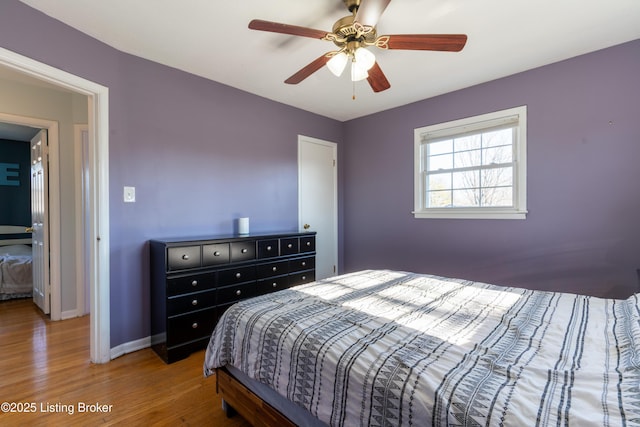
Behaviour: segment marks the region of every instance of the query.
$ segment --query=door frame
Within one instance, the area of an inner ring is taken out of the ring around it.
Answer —
[[[298,222],[299,231],[304,231],[304,221],[302,217],[301,195],[303,191],[301,183],[301,173],[300,148],[302,144],[313,144],[325,146],[331,149],[334,158],[333,179],[333,213],[332,211],[334,227],[332,231],[334,246],[332,249],[333,257],[333,263],[335,267],[335,274],[339,274],[339,266],[338,262],[339,258],[338,249],[339,249],[338,236],[339,221],[338,214],[338,156],[337,143],[319,139],[303,135],[298,135]]]
[[[89,253],[82,253],[83,264],[89,264],[90,296],[90,358],[93,363],[105,363],[111,360],[110,349],[110,302],[109,210],[109,89],[104,86],[0,47],[0,65],[34,78],[73,92],[88,96],[89,161],[89,212],[83,212],[89,224],[89,236],[85,241],[91,242]],[[59,220],[49,232],[59,227]]]

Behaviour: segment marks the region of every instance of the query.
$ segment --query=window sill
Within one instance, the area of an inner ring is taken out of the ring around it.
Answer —
[[[419,211],[413,211],[414,218],[419,219],[505,219],[526,219],[526,214],[529,212],[525,210],[507,209],[477,209],[471,208],[467,209],[461,208],[452,209],[448,208],[442,209],[434,209]]]

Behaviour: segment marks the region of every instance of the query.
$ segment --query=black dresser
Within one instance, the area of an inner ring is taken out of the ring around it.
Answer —
[[[170,363],[186,357],[192,352],[205,348],[220,316],[232,304],[242,299],[269,293],[315,280],[315,232],[307,232],[240,236],[223,236],[212,238],[159,239],[150,241],[151,289],[151,346],[165,362]]]

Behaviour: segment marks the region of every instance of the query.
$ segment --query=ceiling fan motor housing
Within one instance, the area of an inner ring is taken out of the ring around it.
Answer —
[[[336,45],[340,47],[344,47],[345,43],[355,41],[363,43],[372,44],[376,41],[377,36],[375,28],[365,27],[354,23],[354,16],[346,16],[338,20],[333,26],[332,33],[337,35],[342,39],[333,40]]]

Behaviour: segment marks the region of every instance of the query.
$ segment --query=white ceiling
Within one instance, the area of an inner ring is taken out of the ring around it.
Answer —
[[[418,51],[384,51],[372,48],[391,85],[389,90],[374,94],[366,81],[355,83],[356,101],[352,100],[353,85],[345,72],[340,79],[332,75],[325,67],[297,85],[283,84],[284,80],[321,55],[336,48],[331,42],[251,30],[246,25],[254,18],[330,31],[336,20],[349,14],[341,0],[269,0],[218,1],[206,0],[20,0],[25,3],[119,50],[179,69],[277,101],[338,120],[344,121],[399,106],[625,42],[640,38],[640,0],[393,0],[378,22],[377,34],[462,33],[469,35],[467,45],[461,53]]]
[[[0,139],[3,139],[17,141],[30,141],[37,133],[41,129],[36,129],[31,127],[0,122]]]

